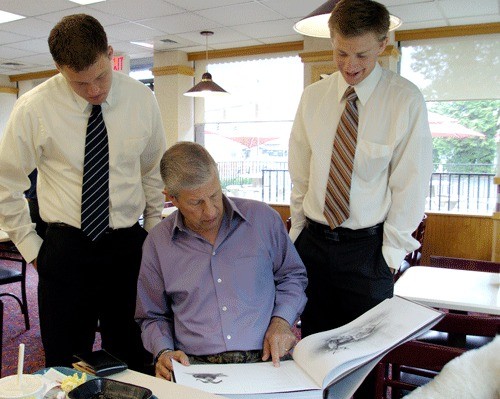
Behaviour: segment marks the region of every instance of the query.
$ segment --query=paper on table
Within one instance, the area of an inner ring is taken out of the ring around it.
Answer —
[[[197,365],[185,366],[173,360],[174,371],[176,382],[183,385],[194,387],[213,393],[223,394],[239,394],[281,392],[318,389],[316,383],[292,360],[280,362],[280,367],[274,367],[272,362],[241,364],[232,364],[210,365],[208,372],[206,365]],[[249,376],[258,376],[258,382]]]

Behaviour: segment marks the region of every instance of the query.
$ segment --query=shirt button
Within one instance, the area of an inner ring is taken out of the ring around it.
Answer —
[[[227,311],[227,307],[225,306],[223,306],[222,309],[223,311]]]
[[[217,254],[216,253],[215,251],[213,252],[212,253],[213,256]]]
[[[217,281],[219,283],[223,282],[222,281],[222,279],[218,278]]]
[[[230,340],[231,339],[231,335],[227,335],[227,339]]]

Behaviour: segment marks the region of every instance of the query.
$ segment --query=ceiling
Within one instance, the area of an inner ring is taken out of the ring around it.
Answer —
[[[110,43],[117,53],[129,54],[133,64],[135,60],[152,57],[154,51],[182,50],[188,52],[205,51],[205,37],[198,32],[210,29],[215,34],[208,38],[209,49],[220,49],[278,43],[303,40],[302,36],[293,30],[293,24],[322,4],[325,0],[108,0],[86,6],[81,6],[68,0],[0,0],[0,10],[25,16],[25,19],[0,24],[0,74],[11,75],[54,69],[47,43],[47,38],[51,29],[63,16],[76,13],[87,13],[97,18],[104,25]],[[399,30],[404,30],[496,22],[500,22],[500,0],[378,0],[388,7],[389,11],[404,21]],[[129,43],[133,41],[153,44],[154,48],[148,48]]]

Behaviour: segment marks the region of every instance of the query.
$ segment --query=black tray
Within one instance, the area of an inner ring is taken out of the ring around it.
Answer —
[[[152,391],[146,388],[138,386],[105,378],[95,378],[80,385],[68,393],[68,397],[71,399],[150,399],[152,396]]]

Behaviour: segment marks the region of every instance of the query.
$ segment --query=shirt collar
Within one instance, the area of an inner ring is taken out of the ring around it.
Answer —
[[[363,81],[358,84],[354,86],[356,93],[361,104],[365,105],[378,83],[382,75],[382,67],[377,63],[372,71]],[[345,92],[350,85],[344,80],[343,76],[339,72],[338,87],[338,98],[339,104],[343,99]]]

